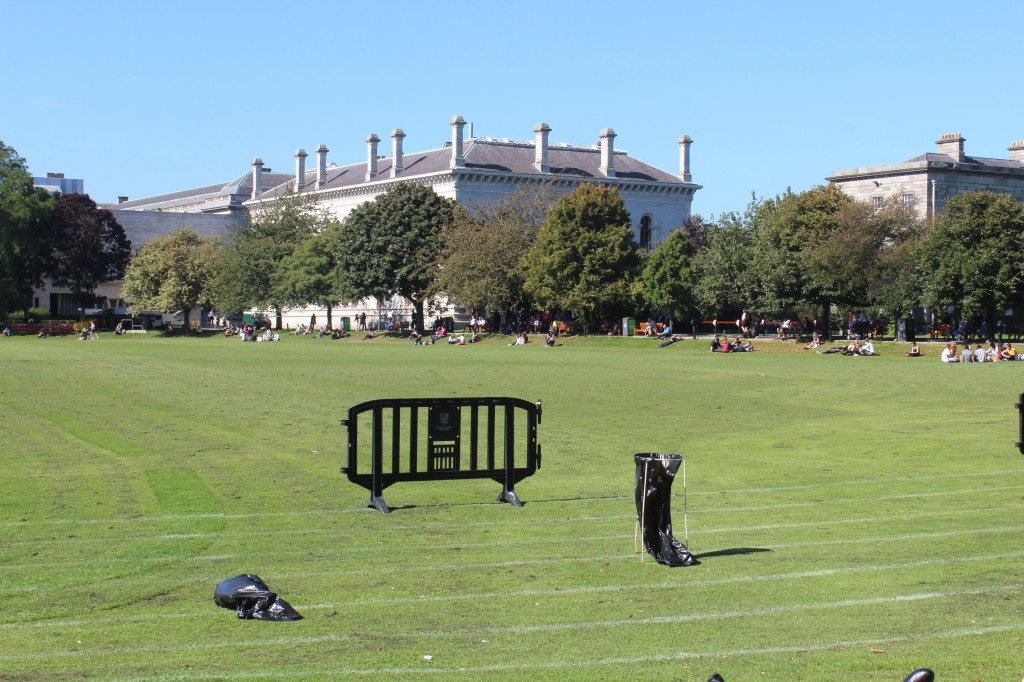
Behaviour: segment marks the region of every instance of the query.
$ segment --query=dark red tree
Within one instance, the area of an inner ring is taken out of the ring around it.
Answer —
[[[55,285],[70,289],[74,300],[83,308],[94,302],[96,289],[101,283],[122,278],[126,266],[131,256],[131,242],[127,239],[124,230],[109,210],[99,207],[87,194],[65,194],[58,197],[55,213],[54,240],[49,273]]]

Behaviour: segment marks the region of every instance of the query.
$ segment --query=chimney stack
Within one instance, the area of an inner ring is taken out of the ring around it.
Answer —
[[[614,139],[617,135],[612,128],[606,128],[601,131],[600,136],[600,147],[601,161],[600,170],[606,177],[611,178],[615,177],[614,162]]]
[[[463,147],[463,132],[466,122],[461,115],[457,115],[452,118],[450,123],[452,128],[452,154],[450,164],[450,169],[465,168],[465,161]]]
[[[962,162],[965,158],[964,151],[964,145],[965,139],[958,133],[943,134],[937,142],[937,153],[947,155],[951,157],[958,163]]]
[[[373,179],[377,174],[377,150],[380,139],[375,133],[371,133],[366,139],[367,145],[367,166],[365,179],[367,182]]]
[[[396,128],[391,132],[391,137],[393,145],[392,156],[392,163],[390,173],[390,177],[394,178],[404,169],[403,162],[403,141],[405,134],[401,128]]]
[[[264,163],[261,158],[257,157],[252,160],[253,174],[252,199],[256,199],[262,192],[262,175]]]
[[[541,173],[550,173],[548,140],[551,129],[546,122],[540,122],[534,127],[535,139],[535,156],[534,167]]]
[[[690,171],[690,146],[692,143],[692,138],[684,133],[678,140],[680,155],[680,164],[679,177],[685,182],[691,182],[692,178]]]
[[[296,164],[296,194],[301,193],[305,186],[305,162],[307,155],[306,151],[300,148],[295,152]]]
[[[1024,163],[1024,140],[1014,141],[1008,149],[1009,153],[1009,160]]]
[[[125,196],[121,195],[123,196],[118,196],[118,204],[126,203],[129,199],[129,196]]]
[[[317,168],[316,189],[319,189],[326,184],[327,158],[327,154],[329,151],[326,145],[321,144],[316,148],[317,160]]]

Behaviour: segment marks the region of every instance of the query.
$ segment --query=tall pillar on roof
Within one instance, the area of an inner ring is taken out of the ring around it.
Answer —
[[[327,158],[328,149],[326,145],[321,144],[316,148],[317,160],[317,166],[316,189],[319,189],[326,184]]]
[[[252,160],[252,169],[253,181],[251,198],[256,199],[262,192],[262,174],[264,163],[260,157],[257,157]]]
[[[604,128],[600,134],[600,147],[601,161],[600,170],[602,174],[609,178],[615,177],[614,162],[614,139],[617,135],[612,128]]]
[[[307,157],[307,152],[301,148],[295,152],[296,166],[296,193],[301,193],[305,186],[305,161]]]
[[[403,171],[403,141],[405,134],[401,128],[396,128],[391,132],[392,146],[392,163],[390,173],[390,177],[394,178]]]
[[[535,139],[535,156],[534,167],[541,173],[550,173],[549,156],[549,134],[551,129],[546,122],[540,122],[534,127]]]
[[[450,164],[450,168],[452,169],[465,167],[465,162],[463,144],[463,132],[466,122],[461,115],[457,115],[452,118],[450,123],[452,128],[452,154]]]
[[[692,182],[692,177],[690,170],[690,146],[692,143],[692,138],[688,135],[683,134],[678,140],[680,156],[680,164],[679,177],[685,182]]]

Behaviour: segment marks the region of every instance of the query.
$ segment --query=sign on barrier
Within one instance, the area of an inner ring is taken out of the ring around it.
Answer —
[[[541,421],[542,403],[507,397],[473,398],[377,399],[351,406],[341,425],[347,429],[347,464],[340,469],[347,479],[371,491],[367,507],[373,507],[386,514],[391,511],[382,498],[383,489],[399,482],[490,478],[503,485],[497,500],[518,507],[523,506],[514,489],[516,483],[536,472],[541,467],[541,447],[537,440],[537,428]]]

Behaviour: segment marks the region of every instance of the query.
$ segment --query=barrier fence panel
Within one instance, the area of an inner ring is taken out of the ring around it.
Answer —
[[[503,485],[497,500],[518,507],[523,506],[514,489],[516,483],[534,473],[541,465],[541,447],[537,440],[537,428],[541,421],[542,403],[507,397],[476,397],[469,398],[381,399],[363,402],[349,408],[347,418],[340,422],[347,431],[347,463],[340,469],[347,479],[371,491],[367,507],[373,507],[384,513],[391,511],[382,498],[383,489],[399,482],[490,478]]]

